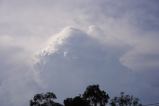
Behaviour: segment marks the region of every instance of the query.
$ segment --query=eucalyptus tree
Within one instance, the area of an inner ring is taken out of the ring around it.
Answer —
[[[100,106],[104,106],[108,103],[109,97],[109,96],[105,91],[100,89],[99,86],[100,85],[91,85],[87,87],[83,95],[83,98],[89,101],[91,106],[97,106],[99,103]]]
[[[120,93],[122,94],[118,97],[113,97],[115,98],[111,99],[110,105],[113,106],[142,106],[142,105],[139,100],[139,99],[133,96],[123,94],[125,93],[123,92]]]
[[[56,95],[55,94],[51,92],[47,92],[46,94],[42,94],[44,93],[34,95],[34,96],[30,101],[30,106],[63,106],[58,103],[54,102],[54,99],[56,99]]]

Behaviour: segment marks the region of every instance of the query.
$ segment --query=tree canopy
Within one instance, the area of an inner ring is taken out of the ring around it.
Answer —
[[[58,103],[56,103],[55,104],[54,99],[56,99],[56,95],[55,94],[51,92],[47,92],[46,94],[40,93],[42,94],[37,94],[33,97],[34,98],[30,100],[30,106],[63,106]]]
[[[113,97],[115,98],[111,99],[110,105],[113,106],[143,106],[141,105],[143,104],[139,103],[139,99],[133,96],[123,94],[125,93],[123,92],[120,93],[122,94],[118,97]]]
[[[67,106],[90,106],[89,102],[90,101],[86,100],[80,96],[77,96],[73,98],[68,98],[64,100],[64,105]]]
[[[106,103],[108,103],[109,97],[107,93],[103,90],[102,91],[99,87],[99,85],[91,85],[87,87],[86,90],[83,95],[83,98],[89,101],[91,105],[92,106],[97,106],[98,103],[100,106],[105,106]]]
[[[56,99],[56,95],[54,93],[50,92],[38,94],[34,95],[34,96],[30,101],[30,106],[106,106],[106,105],[109,101],[110,106],[142,106],[142,105],[139,100],[139,99],[133,96],[123,94],[125,93],[123,92],[120,93],[122,94],[118,97],[115,97],[110,100],[110,103],[109,100],[110,98],[107,92],[103,90],[100,89],[99,85],[89,85],[84,92],[84,93],[79,95],[72,98],[67,98],[63,101],[64,105],[61,104],[54,101]]]

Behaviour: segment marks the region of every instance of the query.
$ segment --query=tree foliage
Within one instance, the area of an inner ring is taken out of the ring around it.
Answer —
[[[89,101],[86,100],[80,96],[77,96],[73,98],[68,98],[65,100],[64,101],[64,105],[67,106],[90,106]]]
[[[143,106],[140,103],[139,99],[133,96],[123,94],[125,93],[123,92],[121,92],[121,94],[119,97],[115,97],[110,100],[110,103],[109,101],[108,101],[110,97],[109,96],[106,91],[100,89],[99,86],[100,85],[91,85],[89,86],[88,86],[84,92],[84,93],[79,96],[76,96],[72,98],[66,98],[64,101],[64,106],[100,106],[104,106],[109,102],[110,106]],[[48,92],[44,94],[43,93],[39,94],[36,94],[30,101],[30,106],[63,106],[59,103],[54,102],[54,99],[56,99],[56,95],[55,94],[51,92]]]
[[[56,99],[56,95],[55,94],[51,92],[47,92],[46,94],[41,93],[43,94],[37,94],[33,97],[34,98],[30,100],[30,106],[60,106],[58,104],[54,102],[54,99]]]
[[[110,105],[113,106],[141,106],[143,105],[139,103],[139,99],[133,96],[123,94],[125,93],[123,92],[120,93],[122,94],[118,97],[113,97],[115,98],[111,99]]]
[[[84,98],[89,101],[91,106],[97,106],[98,103],[100,106],[105,106],[106,104],[107,102],[108,104],[109,96],[105,91],[100,89],[99,86],[100,85],[91,85],[87,87],[85,93],[84,91],[83,98]]]

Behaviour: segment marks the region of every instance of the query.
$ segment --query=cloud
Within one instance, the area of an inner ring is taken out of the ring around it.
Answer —
[[[31,57],[34,55],[30,53],[32,53],[30,49],[29,51],[26,46],[24,49],[25,43],[23,45],[19,40],[8,35],[1,35],[0,38],[0,71],[0,94],[2,98],[0,98],[0,105],[7,106],[12,105],[14,106],[27,105],[29,104],[29,100],[35,92],[38,92],[41,88],[39,85],[39,80],[36,72],[33,67],[34,60],[35,59]]]
[[[156,37],[152,38],[153,34],[149,34],[147,37],[145,34],[145,37],[139,37],[137,42],[132,46],[134,47],[122,56],[124,57],[121,57],[121,62],[126,66],[132,69],[137,71],[138,70],[150,70],[154,68],[159,68],[158,66],[159,60],[158,61],[159,49],[157,47],[158,43],[156,39],[158,39],[158,37]]]
[[[52,89],[59,95],[64,95],[60,98],[64,99],[67,96],[76,94],[74,91],[78,90],[79,94],[85,86],[86,85],[94,83],[98,83],[107,88],[108,86],[111,90],[115,91],[116,85],[119,89],[123,88],[118,86],[120,85],[127,86],[127,88],[129,84],[128,84],[127,80],[134,80],[132,79],[127,77],[127,75],[131,74],[127,69],[127,68],[122,66],[120,62],[118,61],[118,57],[119,55],[111,48],[104,45],[94,38],[86,33],[78,29],[70,27],[67,27],[55,36],[52,37],[55,39],[51,39],[51,43],[48,44],[49,47],[46,47],[39,55],[40,61],[36,64],[39,71],[39,75],[41,80],[44,81],[42,85],[46,87],[46,89]],[[112,79],[116,76],[116,80]],[[63,87],[65,86],[69,86],[69,88]],[[122,78],[123,74],[126,77]],[[118,74],[118,76],[115,75]]]
[[[59,95],[64,95],[60,98],[68,97],[66,95],[74,94],[73,90],[79,88],[81,90],[77,92],[83,91],[80,88],[81,86],[86,85],[93,83],[98,83],[106,88],[112,92],[121,92],[124,88],[128,92],[132,92],[133,88],[133,93],[137,95],[140,94],[146,96],[143,94],[151,89],[157,89],[158,82],[154,79],[158,77],[153,74],[150,75],[150,73],[158,73],[149,69],[158,69],[158,64],[157,66],[158,61],[156,57],[150,57],[156,55],[158,50],[155,46],[155,39],[149,39],[149,36],[142,38],[136,34],[135,37],[131,38],[130,34],[126,36],[131,39],[123,40],[122,45],[118,43],[120,43],[120,39],[117,38],[113,39],[116,42],[110,42],[107,37],[110,35],[105,36],[103,31],[98,27],[93,25],[88,28],[88,31],[83,31],[79,29],[72,27],[67,27],[59,33],[49,39],[48,46],[40,52],[39,57],[39,63],[37,63],[38,70],[40,70],[39,76],[44,82],[44,86],[48,86],[45,88],[53,89]],[[72,87],[69,89],[63,89],[63,85],[68,85]],[[142,91],[144,86],[150,87]],[[145,76],[149,76],[150,77],[144,80]],[[153,95],[153,96],[157,97],[157,94]],[[148,101],[148,97],[144,99]],[[135,42],[132,41],[137,38]],[[116,87],[119,90],[115,90]],[[137,84],[138,88],[135,87]],[[136,76],[137,72],[139,74]],[[138,84],[135,82],[138,81]],[[117,78],[114,80],[113,78]]]
[[[0,56],[1,61],[0,62],[1,66],[0,67],[1,71],[0,78],[0,94],[2,98],[0,98],[1,105],[7,106],[10,105],[21,105],[25,103],[27,103],[27,98],[28,98],[33,94],[31,93],[37,89],[34,88],[37,88],[36,82],[32,74],[31,70],[27,64],[23,64],[26,62],[22,62],[19,56],[20,53],[18,52],[22,52],[22,50],[18,48],[14,47],[15,48],[11,47],[13,48],[9,48],[6,50],[0,50],[1,51]]]
[[[91,83],[99,83],[101,86],[106,88],[112,95],[116,95],[121,91],[125,90],[140,97],[145,103],[158,101],[157,100],[159,94],[157,90],[159,85],[158,78],[158,62],[159,64],[158,56],[159,52],[158,47],[158,9],[158,0],[132,0],[134,1],[126,0],[118,1],[120,0],[102,0],[98,1],[86,0],[82,0],[78,1],[72,0],[67,1],[63,0],[55,1],[57,0],[16,0],[12,1],[6,0],[0,0],[0,61],[0,95],[8,95],[3,98],[0,98],[1,104],[5,106],[10,105],[20,106],[28,103],[28,99],[34,94],[39,91],[44,91],[53,90],[61,100],[69,95],[72,96],[83,91],[86,86]],[[149,92],[150,97],[146,96],[147,92]],[[21,99],[25,96],[24,101]],[[74,26],[72,27],[66,27],[68,26]]]

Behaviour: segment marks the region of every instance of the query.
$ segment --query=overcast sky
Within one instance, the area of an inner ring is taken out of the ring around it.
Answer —
[[[49,91],[53,91],[57,96],[59,102],[62,102],[63,98],[75,96],[83,92],[87,85],[92,84],[98,84],[109,93],[111,97],[119,95],[121,91],[128,93],[140,98],[143,104],[159,102],[159,47],[158,49],[159,41],[159,0],[0,0],[0,106],[29,106],[29,101],[33,96],[34,94]]]

